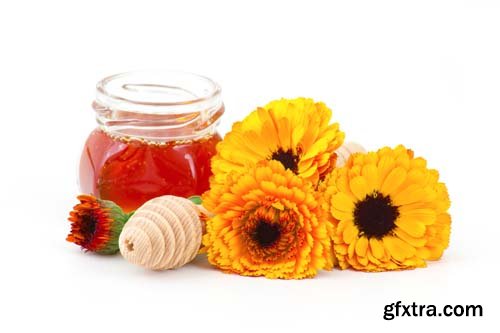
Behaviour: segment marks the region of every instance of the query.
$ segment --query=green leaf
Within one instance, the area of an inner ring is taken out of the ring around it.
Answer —
[[[201,205],[202,204],[202,200],[201,196],[192,196],[187,199],[193,202],[193,203],[197,205]]]

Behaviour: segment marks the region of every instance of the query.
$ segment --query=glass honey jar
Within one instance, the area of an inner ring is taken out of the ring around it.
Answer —
[[[96,98],[92,105],[95,111],[98,127],[92,131],[85,144],[81,157],[79,172],[80,190],[84,193],[90,193],[102,199],[111,200],[119,205],[126,211],[131,211],[136,209],[149,199],[166,194],[188,197],[201,194],[208,189],[211,174],[210,159],[216,152],[216,145],[221,139],[216,129],[224,110],[220,86],[208,78],[190,73],[159,71],[142,71],[114,75],[103,79],[97,85]]]

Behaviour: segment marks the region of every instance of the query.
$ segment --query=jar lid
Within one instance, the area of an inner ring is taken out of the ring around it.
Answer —
[[[191,73],[159,70],[150,70],[122,73],[107,77],[98,82],[96,89],[96,99],[93,106],[96,111],[98,123],[110,131],[125,134],[139,136],[149,139],[190,138],[202,135],[210,125],[216,122],[223,112],[220,86],[209,78]]]

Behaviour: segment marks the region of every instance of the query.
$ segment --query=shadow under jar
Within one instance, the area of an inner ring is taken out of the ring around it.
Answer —
[[[166,194],[188,197],[194,195],[200,195],[209,188],[209,179],[211,175],[210,160],[216,152],[216,144],[222,139],[215,129],[224,111],[220,87],[208,78],[188,73],[157,71],[144,71],[119,74],[105,78],[97,84],[96,99],[93,104],[99,126],[91,133],[86,142],[81,157],[79,175],[80,190],[84,193],[90,193],[102,199],[111,200],[119,205],[126,211],[131,211],[136,209],[149,199]]]

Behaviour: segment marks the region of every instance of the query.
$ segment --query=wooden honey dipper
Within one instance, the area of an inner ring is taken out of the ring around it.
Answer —
[[[199,217],[200,208],[188,199],[169,195],[165,195],[150,200],[141,206],[128,221],[124,227],[119,239],[120,254],[131,263],[153,270],[164,270],[178,268],[193,260],[197,254],[201,244],[202,234],[202,224]]]

